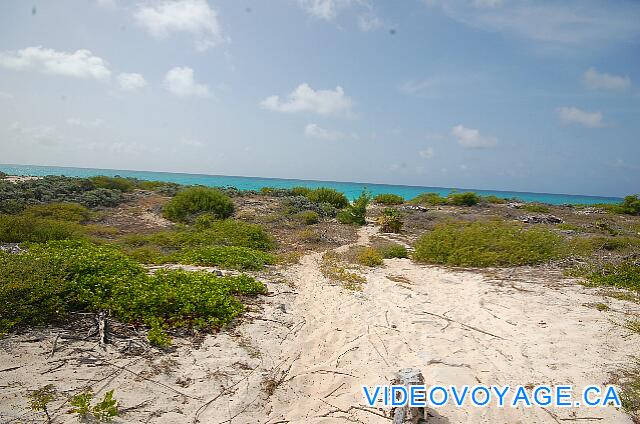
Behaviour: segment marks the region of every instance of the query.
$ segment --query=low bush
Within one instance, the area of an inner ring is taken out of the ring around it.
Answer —
[[[378,223],[381,227],[381,232],[392,233],[399,233],[401,230],[403,225],[400,212],[396,209],[392,208],[385,208],[382,213],[377,219]]]
[[[229,217],[233,213],[234,207],[230,197],[226,195],[217,189],[204,187],[189,187],[178,192],[165,206],[163,212],[165,218],[175,221],[182,222],[188,222],[197,215],[205,213],[211,214],[215,217],[221,219]]]
[[[180,226],[175,229],[163,231],[148,235],[134,235],[123,238],[121,242],[124,246],[132,248],[149,247],[156,247],[175,251],[185,248],[192,248],[214,246],[239,246],[266,251],[275,247],[275,242],[262,226],[232,219],[216,220],[205,214],[196,219],[195,225],[190,227]]]
[[[394,243],[386,245],[375,248],[385,259],[398,258],[408,258],[408,253],[407,249],[403,246],[399,244]]]
[[[458,206],[471,206],[475,205],[479,203],[481,199],[476,193],[472,192],[464,192],[462,193],[450,193],[447,197],[447,204]]]
[[[625,197],[623,203],[615,210],[619,213],[627,214],[632,215],[640,215],[640,199],[639,195],[635,194],[636,195],[630,195]]]
[[[346,208],[338,212],[337,218],[340,223],[347,224],[366,225],[366,208],[371,199],[369,194],[365,189],[353,203],[348,205]]]
[[[33,205],[26,208],[23,213],[24,215],[35,218],[41,218],[80,223],[87,221],[90,217],[90,211],[85,207],[76,203],[48,203],[46,204]]]
[[[275,263],[276,259],[273,255],[257,250],[245,247],[229,246],[217,246],[213,247],[204,247],[191,249],[187,249],[177,254],[171,256],[168,260],[174,262],[185,264],[207,266],[217,266],[229,269],[248,270],[253,270],[255,271],[263,269],[265,265],[270,265]]]
[[[548,213],[551,211],[550,210],[547,206],[539,204],[533,203],[529,203],[522,206],[522,209],[528,212],[533,213]]]
[[[587,280],[590,285],[597,286],[609,286],[637,291],[640,292],[640,265],[629,260],[618,263],[609,263],[599,266],[591,266],[574,271],[574,275],[582,276]]]
[[[93,183],[96,188],[100,188],[114,190],[118,190],[122,192],[130,192],[136,187],[135,180],[125,178],[118,176],[113,177],[105,176],[95,176],[88,179],[93,182]]]
[[[6,179],[8,176],[9,175],[4,172],[0,171],[0,180]]]
[[[494,204],[503,204],[507,203],[508,200],[504,198],[500,198],[494,195],[489,195],[487,196],[483,196],[482,195],[481,200],[487,203]]]
[[[358,263],[365,266],[372,267],[379,266],[383,264],[383,256],[375,249],[370,247],[361,248],[357,253],[356,258]]]
[[[306,195],[307,198],[313,202],[319,204],[327,203],[338,209],[346,208],[349,204],[348,200],[344,194],[334,189],[325,187],[321,187],[309,191]]]
[[[115,206],[123,200],[122,191],[96,187],[93,181],[88,179],[57,176],[48,176],[38,179],[34,179],[11,183],[4,181],[0,181],[0,213],[16,213],[21,211],[29,205],[58,202],[71,203],[79,203],[90,208],[102,206]]]
[[[400,195],[389,193],[385,193],[383,194],[379,194],[374,197],[373,201],[378,204],[387,205],[399,205],[404,203],[404,198]]]
[[[317,212],[313,211],[304,211],[298,213],[294,215],[294,218],[302,222],[307,225],[310,225],[315,224],[319,222],[319,215]]]
[[[443,205],[447,203],[447,199],[441,196],[440,194],[431,192],[422,193],[417,196],[408,202],[415,205],[429,205],[433,206],[438,205]]]
[[[20,214],[21,215],[0,215],[0,242],[12,243],[35,242],[44,242],[52,240],[79,239],[83,237],[83,228],[78,223],[33,217],[32,216]]]
[[[520,224],[493,220],[492,221],[462,222],[450,222],[437,225],[433,230],[426,233],[417,240],[413,257],[415,261],[443,264],[457,266],[476,266],[481,267],[537,264],[561,257],[566,254],[567,249],[562,237],[549,230],[542,228],[535,228],[526,229]]]
[[[30,246],[28,252],[23,254],[0,253],[0,333],[6,332],[19,324],[32,325],[44,324],[59,318],[72,311],[109,311],[112,316],[125,322],[150,326],[200,328],[204,329],[225,325],[244,309],[233,294],[254,295],[267,292],[264,285],[248,276],[221,277],[205,272],[163,271],[149,276],[144,268],[113,246],[99,246],[84,242],[62,241]]]
[[[308,196],[308,195],[311,191],[311,189],[307,187],[299,186],[295,186],[290,190],[293,196]]]

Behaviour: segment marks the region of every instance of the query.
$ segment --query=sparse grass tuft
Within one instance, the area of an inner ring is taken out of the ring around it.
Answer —
[[[321,261],[320,266],[321,273],[328,279],[339,283],[344,287],[350,290],[361,291],[366,280],[363,276],[352,272],[348,270],[343,265],[338,255],[334,252],[329,251],[324,254]]]
[[[533,213],[549,213],[550,209],[546,206],[541,204],[531,203],[527,203],[522,206],[522,209],[528,212]]]

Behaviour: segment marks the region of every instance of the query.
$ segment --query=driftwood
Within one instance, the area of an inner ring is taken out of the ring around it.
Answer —
[[[98,318],[98,325],[99,343],[100,347],[104,350],[107,340],[107,334],[108,330],[106,320],[106,313],[103,311],[98,314],[97,320]]]
[[[425,408],[419,407],[410,407],[408,404],[399,408],[395,408],[393,411],[393,424],[411,423],[412,424],[425,423]],[[424,385],[424,378],[419,369],[413,368],[400,369],[395,375],[396,378],[392,381],[392,385],[404,385],[408,391],[411,385]]]

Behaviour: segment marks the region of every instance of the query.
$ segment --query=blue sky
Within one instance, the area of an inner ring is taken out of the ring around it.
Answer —
[[[35,1],[4,0],[0,8],[0,163],[15,163],[349,181],[616,196],[640,192],[640,1],[421,0],[390,2],[367,0],[288,0],[256,1],[190,0],[159,1],[89,0]]]

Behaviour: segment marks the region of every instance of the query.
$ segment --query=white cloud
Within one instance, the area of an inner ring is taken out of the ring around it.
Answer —
[[[589,44],[617,40],[635,41],[640,35],[640,2],[626,2],[613,7],[605,0],[569,0],[561,2],[547,2],[535,0],[504,1],[486,0],[424,0],[426,5],[440,7],[445,14],[460,23],[491,32],[501,32],[537,41],[567,44]]]
[[[628,89],[631,85],[631,79],[627,76],[619,76],[598,72],[595,68],[591,67],[583,74],[583,82],[588,88],[593,89],[623,90]]]
[[[0,91],[0,99],[4,99],[9,100],[14,98],[14,96],[13,95],[9,93],[3,92]]]
[[[68,125],[77,127],[88,128],[95,128],[102,127],[106,124],[105,120],[98,118],[89,121],[83,120],[76,118],[70,118],[66,120]]]
[[[150,3],[140,4],[134,14],[135,20],[153,36],[157,38],[164,38],[175,32],[186,32],[195,36],[197,50],[204,51],[225,41],[219,21],[217,11],[210,7],[206,0],[177,0],[173,1],[164,1],[157,3]]]
[[[325,129],[321,127],[314,123],[309,123],[305,128],[305,136],[311,138],[333,141],[349,139],[355,139],[358,137],[355,135],[349,135],[339,131],[333,131]]]
[[[498,142],[497,138],[488,136],[482,136],[479,131],[480,130],[467,128],[462,125],[457,125],[451,129],[451,135],[456,139],[459,144],[465,148],[472,149],[476,149],[491,148],[496,146]]]
[[[88,50],[78,50],[72,53],[56,51],[52,49],[47,49],[40,46],[35,46],[16,51],[12,51],[0,52],[0,67],[15,70],[32,70],[48,74],[59,75],[81,78],[91,78],[99,80],[105,80],[109,79],[111,74],[106,61],[99,57],[95,56]]]
[[[120,73],[117,79],[121,89],[125,91],[129,91],[133,92],[143,88],[148,84],[142,74],[136,73]]]
[[[434,149],[431,147],[429,147],[419,152],[420,156],[426,159],[432,159],[434,155]]]
[[[15,122],[9,126],[9,131],[14,141],[23,144],[36,144],[42,146],[51,147],[63,144],[64,140],[62,135],[56,127],[48,125],[25,126],[20,122]]]
[[[299,0],[300,6],[310,15],[320,19],[331,20],[335,18],[340,10],[348,7],[354,2],[351,0]]]
[[[343,87],[337,86],[335,90],[315,90],[306,83],[301,83],[293,92],[289,94],[286,100],[282,100],[279,96],[275,95],[268,97],[261,102],[262,107],[269,110],[281,112],[314,112],[323,115],[351,115],[352,100],[344,94]]]
[[[364,13],[363,13],[358,16],[358,26],[360,30],[366,32],[384,28],[385,24],[382,19],[373,12],[373,10],[370,10]]]
[[[603,117],[602,112],[588,112],[575,107],[559,107],[556,111],[561,121],[567,124],[580,124],[584,126],[592,128],[601,127],[604,125],[602,121]]]
[[[205,145],[202,141],[196,140],[192,138],[186,137],[184,137],[179,140],[179,144],[186,146],[191,147],[199,148],[204,146]]]
[[[209,97],[209,90],[208,85],[195,83],[193,69],[186,67],[174,67],[165,75],[164,84],[165,88],[172,93],[179,96],[186,96]]]

